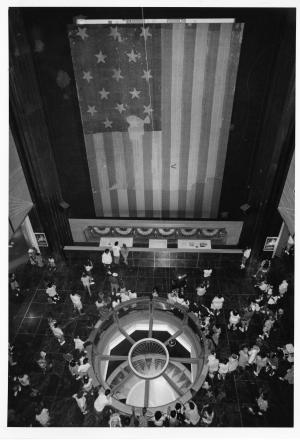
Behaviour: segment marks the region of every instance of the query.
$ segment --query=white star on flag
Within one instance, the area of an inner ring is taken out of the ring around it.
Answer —
[[[117,82],[121,79],[125,78],[121,75],[121,70],[120,68],[118,69],[112,69],[114,73],[113,72],[112,78],[116,79]]]
[[[130,63],[131,61],[136,63],[137,58],[140,58],[141,57],[140,53],[134,53],[134,52],[133,48],[130,53],[126,53],[129,59],[128,60]]]
[[[151,74],[151,70],[146,70],[148,71],[143,70],[144,73],[142,77],[144,79],[145,79],[148,83],[150,79],[153,78]]]
[[[78,28],[78,30],[76,34],[76,35],[81,37],[83,41],[84,40],[86,40],[84,39],[89,37],[87,33],[86,34],[87,28]]]
[[[97,63],[101,63],[99,62],[105,63],[105,57],[106,59],[107,55],[103,54],[101,50],[100,51],[97,55],[96,53],[95,55],[97,58]]]
[[[144,111],[142,112],[149,114],[147,115],[151,115],[152,111],[153,113],[153,108],[152,110],[150,103],[148,106],[144,106]]]
[[[98,112],[97,111],[95,107],[96,106],[89,106],[88,104],[88,108],[87,112],[91,114],[91,116],[94,116],[94,113]]]
[[[109,96],[110,92],[105,90],[103,87],[102,90],[98,92],[101,96],[101,99],[108,99],[108,94]]]
[[[136,98],[140,98],[139,94],[142,92],[135,89],[137,88],[135,88],[131,91],[128,92],[131,94],[131,98],[133,99]]]
[[[83,79],[87,80],[89,84],[89,82],[93,79],[93,77],[90,72],[90,71],[87,72],[83,71]]]
[[[106,119],[103,123],[106,129],[107,128],[112,128],[112,121],[110,121],[107,117]]]
[[[126,110],[123,103],[121,104],[117,104],[115,108],[117,110],[121,113],[120,114],[124,111],[126,111]]]
[[[152,37],[152,35],[149,31],[149,27],[145,28],[143,26],[140,36],[144,37],[145,41],[146,41],[148,37]]]
[[[117,25],[116,27],[110,27],[110,31],[109,36],[111,36],[115,39],[113,40],[118,40],[120,43],[122,40],[121,35],[117,29]]]

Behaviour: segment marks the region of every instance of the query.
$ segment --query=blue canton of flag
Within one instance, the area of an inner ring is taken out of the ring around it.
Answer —
[[[161,131],[161,31],[160,26],[143,27],[135,25],[113,26],[107,26],[100,26],[72,27],[69,33],[73,61],[84,132],[86,134],[104,132],[120,132],[128,130],[128,117],[135,116],[144,121],[144,131]]]

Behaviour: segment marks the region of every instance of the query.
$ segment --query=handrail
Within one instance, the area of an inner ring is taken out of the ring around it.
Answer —
[[[182,321],[187,321],[185,325],[189,328],[188,319],[191,319],[197,331],[196,333],[198,337],[204,353],[199,359],[199,368],[196,376],[189,390],[185,394],[180,397],[180,401],[184,403],[192,397],[199,389],[201,387],[206,375],[207,368],[205,368],[208,353],[207,351],[207,347],[199,322],[195,315],[187,310],[187,308],[179,304],[170,304],[164,297],[150,298],[146,296],[125,301],[111,310],[103,319],[103,321],[94,333],[92,338],[91,357],[94,374],[97,380],[103,388],[108,388],[109,386],[100,373],[100,378],[95,367],[96,358],[100,355],[95,354],[95,347],[94,340],[102,331],[106,331],[105,323],[112,318],[116,324],[116,317],[120,311],[125,312],[124,316],[129,313],[140,311],[142,310],[138,308],[138,305],[145,304],[145,311],[149,311],[149,305],[151,302],[153,306],[153,310],[167,311],[172,313],[175,308],[182,312],[183,316]],[[129,414],[131,413],[131,406],[116,401],[118,409],[123,412]],[[165,308],[158,307],[161,305],[165,306]],[[202,369],[200,368],[202,362]]]

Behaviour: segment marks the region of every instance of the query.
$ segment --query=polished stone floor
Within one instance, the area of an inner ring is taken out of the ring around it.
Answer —
[[[20,353],[19,360],[31,377],[32,385],[37,388],[43,396],[43,401],[50,411],[53,426],[95,426],[95,422],[91,414],[83,417],[71,396],[78,389],[78,384],[72,381],[64,356],[74,336],[79,333],[84,336],[88,336],[97,318],[94,302],[99,291],[108,291],[100,261],[101,255],[92,251],[90,256],[94,262],[95,285],[93,289],[94,298],[91,300],[82,289],[80,280],[83,264],[89,256],[86,252],[70,252],[67,256],[67,262],[59,265],[55,274],[50,275],[46,269],[32,267],[27,264],[19,267],[16,273],[24,295],[21,302],[10,299],[9,322],[9,333],[10,343],[15,345],[16,351]],[[119,271],[128,289],[135,290],[140,297],[149,294],[156,285],[163,297],[170,289],[171,280],[178,274],[186,273],[188,277],[187,293],[193,296],[202,270],[210,266],[213,270],[211,284],[205,299],[208,307],[215,293],[222,292],[225,299],[224,307],[221,317],[222,331],[217,357],[227,357],[242,344],[243,340],[238,340],[235,335],[227,329],[228,313],[231,308],[241,309],[257,294],[251,276],[253,272],[242,272],[239,268],[241,256],[237,254],[173,254],[171,259],[148,253],[141,252],[129,257],[129,266],[120,265]],[[200,407],[206,402],[214,403],[216,415],[214,426],[240,427],[245,426],[293,426],[293,387],[277,380],[272,382],[262,374],[258,378],[248,373],[237,373],[227,378],[225,383],[214,382],[210,391],[201,390],[195,398]],[[265,416],[251,416],[247,410],[247,406],[252,405],[258,390],[263,387],[270,392],[270,409]],[[274,285],[288,276],[292,277],[293,265],[288,258],[273,260],[270,276]],[[52,354],[54,362],[53,370],[45,376],[34,366],[33,357],[42,349]],[[51,277],[55,280],[57,290],[63,298],[63,303],[56,305],[48,304],[45,292],[45,281]],[[50,332],[47,320],[49,314],[55,316],[64,331],[67,343],[61,347]],[[286,338],[293,341],[293,290],[290,288],[286,318]],[[69,293],[74,290],[83,295],[85,315],[79,317],[74,315]],[[22,416],[26,421],[26,410],[9,400],[9,408],[13,407],[16,412],[23,411]],[[32,417],[28,408],[28,420]]]

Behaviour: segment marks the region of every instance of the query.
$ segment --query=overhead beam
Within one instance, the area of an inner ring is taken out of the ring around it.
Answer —
[[[176,392],[179,396],[182,396],[183,394],[183,392],[175,383],[166,373],[163,373],[162,375],[169,384]]]

